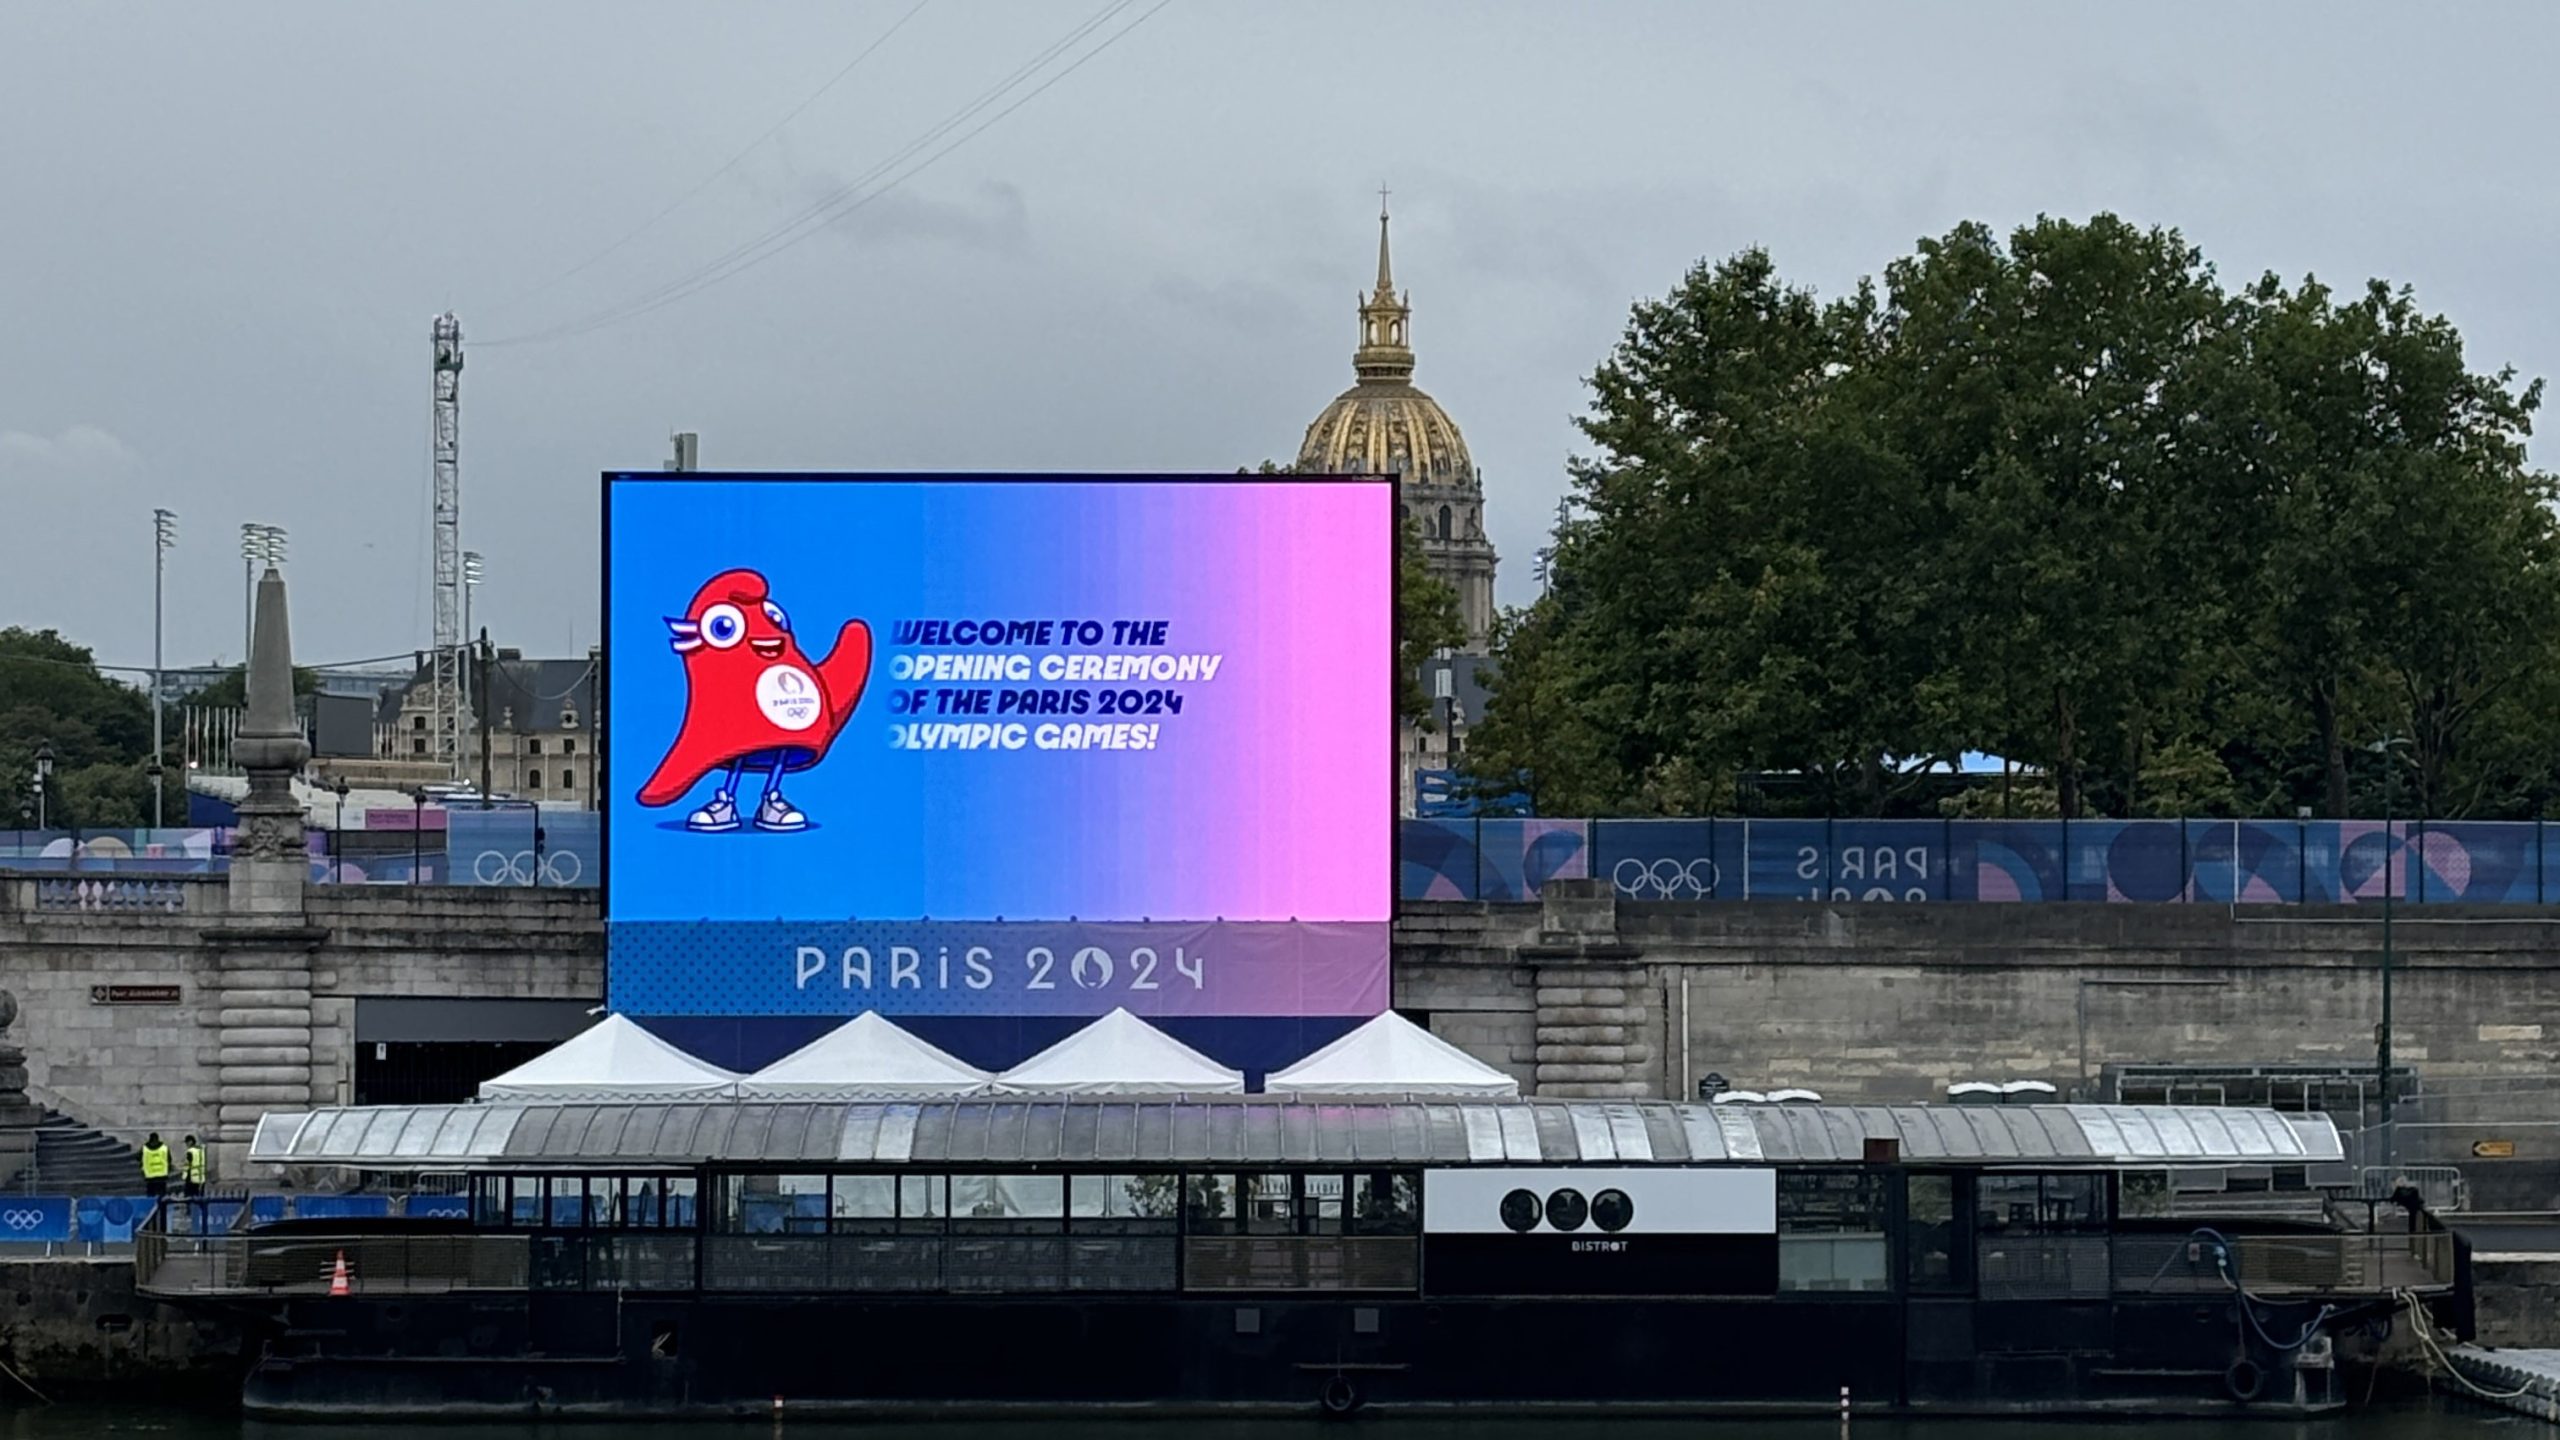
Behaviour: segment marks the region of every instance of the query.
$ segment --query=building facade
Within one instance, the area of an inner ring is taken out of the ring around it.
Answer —
[[[594,659],[527,659],[520,650],[501,648],[491,663],[466,667],[475,685],[485,673],[487,695],[472,694],[473,731],[466,738],[463,781],[476,784],[482,775],[481,721],[486,720],[488,781],[494,791],[532,801],[595,809],[601,773],[596,736],[598,667]],[[423,666],[406,687],[387,700],[378,733],[379,759],[432,764],[433,716],[429,674]]]

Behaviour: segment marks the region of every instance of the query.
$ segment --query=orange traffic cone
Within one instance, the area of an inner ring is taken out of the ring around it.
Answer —
[[[351,1295],[350,1270],[345,1254],[342,1249],[335,1256],[328,1292],[331,1297],[345,1297]]]

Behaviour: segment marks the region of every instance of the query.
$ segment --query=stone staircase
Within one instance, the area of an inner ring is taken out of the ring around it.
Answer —
[[[138,1150],[61,1112],[46,1108],[34,1129],[33,1161],[7,1183],[8,1190],[22,1194],[138,1194],[142,1185]]]

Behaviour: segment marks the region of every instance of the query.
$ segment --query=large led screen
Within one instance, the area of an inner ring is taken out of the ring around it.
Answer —
[[[1003,1015],[1340,1016],[1384,1009],[1393,880],[1394,487],[1377,479],[631,475],[606,476],[608,987],[613,1008],[642,1015]]]

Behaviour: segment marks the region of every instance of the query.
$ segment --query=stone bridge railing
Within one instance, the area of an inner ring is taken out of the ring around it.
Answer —
[[[148,914],[216,914],[224,907],[226,879],[222,876],[64,875],[11,878],[0,882],[0,908],[24,912]]]

